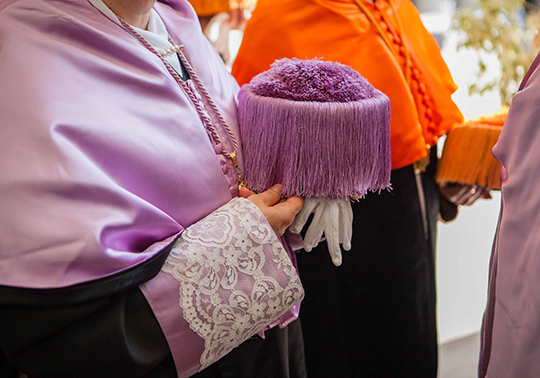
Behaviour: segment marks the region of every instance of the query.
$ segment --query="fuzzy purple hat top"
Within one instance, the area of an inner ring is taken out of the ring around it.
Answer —
[[[379,191],[389,187],[391,166],[390,153],[390,103],[388,97],[376,89],[364,78],[350,67],[338,63],[317,60],[281,59],[272,64],[271,69],[254,77],[249,84],[242,86],[239,96],[238,114],[244,157],[244,179],[248,187],[258,193],[277,183],[282,183],[284,195],[293,196],[343,198],[349,197],[361,198],[369,191]]]

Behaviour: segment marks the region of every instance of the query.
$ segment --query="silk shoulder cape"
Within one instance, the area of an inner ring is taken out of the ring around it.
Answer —
[[[140,42],[85,1],[22,1],[4,0],[0,6],[0,110],[1,117],[0,166],[0,285],[28,288],[56,288],[77,284],[115,274],[150,259],[184,229],[227,202],[236,194],[234,172],[223,174],[228,162],[212,144],[194,108],[159,59],[142,46]],[[237,133],[235,96],[238,88],[201,32],[194,13],[187,3],[177,2],[173,10],[160,3],[155,6],[175,41],[186,46],[185,53],[233,130]],[[226,134],[221,140],[232,150]]]

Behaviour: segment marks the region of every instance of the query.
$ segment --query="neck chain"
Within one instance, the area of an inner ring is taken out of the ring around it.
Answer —
[[[189,62],[182,50],[185,46],[177,45],[170,35],[168,36],[169,40],[173,47],[168,50],[163,54],[158,53],[153,46],[130,25],[118,17],[118,19],[123,27],[136,38],[151,52],[161,60],[171,75],[175,80],[183,89],[196,109],[198,114],[212,138],[216,143],[222,146],[223,150],[223,154],[226,158],[230,159],[234,166],[236,174],[238,175],[238,182],[240,187],[245,186],[241,176],[241,170],[238,164],[236,155],[238,151],[238,143],[236,138],[230,127],[220,112],[213,100]],[[174,52],[176,52],[198,90],[206,100],[213,113],[225,130],[229,138],[233,145],[233,151],[229,152],[221,141],[217,130],[201,104],[191,89],[165,59],[164,57]]]
[[[402,25],[397,15],[397,12],[391,0],[387,0],[391,7],[393,15],[398,29],[399,36],[402,45],[405,50],[405,76],[407,84],[410,86],[411,68],[410,55],[409,51],[405,45],[404,35]],[[358,7],[365,13],[367,17],[377,30],[381,37],[384,41],[388,48],[393,52],[397,60],[399,61],[392,44],[388,38],[388,37],[372,14],[368,10],[366,6],[361,2],[363,0],[354,0]]]

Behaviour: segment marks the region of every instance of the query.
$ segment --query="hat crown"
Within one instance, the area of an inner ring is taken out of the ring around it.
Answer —
[[[280,98],[295,101],[336,102],[345,102],[358,101],[371,98],[375,95],[373,86],[355,70],[348,66],[335,62],[323,61],[319,59],[308,60],[290,59],[285,58],[275,61],[269,70],[254,77],[250,82],[251,90],[256,94],[263,97]]]

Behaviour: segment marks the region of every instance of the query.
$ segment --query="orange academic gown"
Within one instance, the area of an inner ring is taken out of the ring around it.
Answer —
[[[248,25],[232,72],[240,85],[249,82],[253,76],[268,69],[274,60],[285,57],[296,57],[302,59],[320,58],[349,65],[356,70],[378,89],[388,95],[392,102],[391,141],[392,147],[392,168],[401,168],[426,156],[426,151],[455,124],[463,121],[463,116],[451,98],[456,86],[440,53],[440,49],[432,35],[428,33],[421,22],[418,12],[409,0],[393,0],[402,26],[403,36],[387,0],[362,1],[391,43],[391,50],[370,20],[353,0],[264,0],[259,2]],[[406,49],[410,52],[411,64],[410,87],[407,83],[405,72],[405,56]]]
[[[332,265],[325,242],[321,243],[310,254],[302,252],[297,255],[300,275],[306,292],[300,315],[303,329],[308,377],[437,377],[437,341],[434,249],[436,242],[436,224],[439,211],[439,193],[434,178],[437,140],[464,117],[450,97],[456,88],[434,38],[424,29],[417,11],[409,0],[360,0],[372,19],[352,0],[260,0],[246,28],[243,41],[233,68],[233,74],[240,84],[248,83],[253,76],[268,69],[273,60],[286,57],[315,58],[340,62],[354,68],[377,88],[387,94],[392,102],[391,136],[392,158],[392,192],[369,193],[366,198],[352,205],[354,214],[352,250],[343,254],[343,264],[338,269]],[[423,174],[412,165],[429,153],[432,161]],[[408,55],[410,59],[408,76],[405,59]]]

